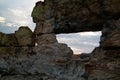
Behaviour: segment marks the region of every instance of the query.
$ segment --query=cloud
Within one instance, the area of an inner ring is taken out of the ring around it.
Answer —
[[[13,16],[21,17],[22,15],[22,18],[28,18],[27,15],[26,11],[23,9],[13,9],[9,8],[7,9],[15,15]]]
[[[72,50],[73,50],[75,54],[86,53],[90,53],[95,47],[99,46],[100,36],[101,36],[101,32],[82,32],[78,33],[66,34],[61,34],[57,35],[57,38],[58,42],[63,43],[69,44],[67,45],[70,46]]]
[[[13,23],[6,23],[7,26],[12,27],[13,25]]]
[[[5,22],[5,18],[0,16],[0,22],[3,23]]]
[[[99,32],[83,32],[78,34],[81,36],[97,36],[102,34]]]

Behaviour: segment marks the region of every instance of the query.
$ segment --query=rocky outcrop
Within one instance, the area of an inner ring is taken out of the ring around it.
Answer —
[[[100,43],[100,47],[97,48],[92,52],[90,61],[89,65],[91,65],[91,73],[88,74],[89,78],[89,80],[120,80],[120,75],[119,77],[120,73],[119,74],[120,70],[120,38],[119,40],[120,32],[119,34],[120,30],[120,20],[112,20],[108,21],[105,25],[105,26],[102,31],[101,41]]]
[[[118,20],[111,20],[107,22],[102,31],[102,35],[100,44],[101,46],[106,48],[109,47],[118,47],[119,49],[120,45],[120,19]]]
[[[60,43],[56,40],[56,37],[54,33],[48,34],[43,34],[37,35],[33,37],[33,33],[31,31],[28,27],[20,27],[18,31],[15,32],[15,34],[13,34],[16,40],[14,41],[19,44],[17,46],[15,45],[7,44],[7,46],[0,45],[0,80],[40,80],[78,80],[83,79],[85,78],[81,77],[84,73],[85,71],[84,67],[85,65],[78,59],[74,59],[73,56],[73,52],[66,44]],[[4,37],[0,36],[2,40]],[[6,34],[4,34],[4,35],[5,35],[12,37]],[[35,43],[37,43],[36,47],[35,44]],[[2,42],[1,40],[0,44]],[[1,35],[3,34],[2,32]],[[9,40],[8,38],[7,40]]]
[[[18,46],[17,40],[16,39],[15,34],[8,34],[0,33],[0,45],[3,46]]]
[[[57,34],[58,33],[71,33],[75,32],[92,31],[98,31],[102,30],[103,24],[107,21],[105,20],[115,19],[119,19],[120,15],[120,0],[45,0],[45,2],[40,2],[42,1],[37,2],[36,5],[33,10],[32,14],[33,20],[36,24],[36,28],[35,30],[36,34],[46,33],[50,33],[53,32]],[[47,23],[49,25],[44,25]],[[53,26],[48,26],[51,25]],[[53,24],[55,25],[52,25]]]
[[[77,80],[81,79],[81,77],[84,72],[84,66],[85,65],[81,64],[80,60],[72,60],[73,53],[71,49],[65,44],[55,43],[51,43],[53,44],[47,44],[41,45],[41,44],[37,46],[33,47],[0,47],[0,76],[1,74],[0,80],[11,80],[9,79],[16,80],[51,80],[73,80],[73,79]]]
[[[40,2],[42,1],[37,2],[36,5],[33,10],[32,14],[33,20],[36,24],[36,27],[34,33],[27,27],[25,26],[20,27],[19,30],[12,34],[8,34],[0,33],[0,80],[120,80],[120,45],[120,18],[119,20],[120,14],[119,16],[120,10],[120,0],[45,0],[45,2]],[[100,46],[94,49],[92,53],[90,54],[73,55],[73,51],[66,44],[60,43],[56,40],[56,35],[54,34],[63,33],[68,33],[88,31],[99,31],[102,30],[102,34],[100,42]]]

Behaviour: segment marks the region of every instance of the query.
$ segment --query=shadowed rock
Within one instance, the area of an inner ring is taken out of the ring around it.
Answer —
[[[110,48],[114,47],[119,48],[120,46],[120,19],[118,20],[111,20],[106,23],[105,26],[102,31],[102,34],[100,43],[101,47],[103,47],[106,48],[104,47],[108,48],[106,47]]]
[[[45,0],[45,2],[38,2],[34,8],[32,14],[33,20],[36,24],[36,27],[34,33],[27,27],[20,27],[18,31],[15,32],[15,34],[6,34],[0,33],[0,80],[120,80],[120,25],[119,16],[120,10],[120,0]],[[100,47],[95,48],[91,54],[90,55],[86,54],[77,55],[77,56],[73,55],[73,51],[65,44],[59,43],[57,42],[55,34],[60,33],[69,33],[87,31],[100,31],[98,30],[102,30],[102,34],[100,43]],[[38,46],[34,46],[35,42],[39,45]],[[35,37],[32,35],[35,34]],[[15,46],[18,45],[18,47]]]
[[[16,38],[14,34],[8,34],[0,33],[0,46],[18,46],[18,43]]]
[[[45,2],[40,2],[42,1],[37,2],[36,5],[33,10],[32,14],[33,20],[36,24],[36,27],[40,27],[40,31],[35,34],[38,34],[43,32],[45,31],[41,31],[41,27],[42,28],[47,28],[44,26],[40,26],[42,25],[38,23],[44,22],[43,23],[47,21],[45,20],[49,20],[53,18],[55,19],[54,22],[54,28],[52,28],[52,31],[47,31],[44,33],[48,33],[53,32],[57,34],[58,33],[71,33],[75,32],[92,31],[98,31],[102,30],[103,25],[107,20],[112,19],[118,19],[120,16],[120,0],[45,0]],[[36,32],[36,28],[35,30],[35,32]]]

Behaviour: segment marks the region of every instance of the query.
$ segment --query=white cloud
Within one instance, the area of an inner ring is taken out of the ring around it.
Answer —
[[[0,16],[0,22],[3,23],[5,22],[5,18]]]
[[[99,43],[101,32],[81,32],[81,33],[67,34],[61,34],[57,35],[57,38],[58,42],[63,43],[64,43],[68,44],[69,48],[70,46],[71,48],[74,52],[74,54],[86,53],[90,53],[93,49],[99,45]]]
[[[13,24],[14,23],[6,23],[7,26],[11,27]]]
[[[39,0],[43,2],[45,1],[43,0]]]
[[[74,54],[80,54],[85,50],[79,49],[81,48],[71,47],[71,49],[72,49]]]
[[[19,19],[15,19],[12,21],[18,25],[18,27],[23,26],[25,26],[29,24],[29,23],[30,22],[25,19],[21,19],[17,18]]]
[[[101,32],[83,32],[78,34],[81,36],[97,36],[101,35]]]
[[[14,16],[25,18],[28,18],[25,10],[23,9],[16,9],[18,8],[14,9],[8,8],[8,10],[14,14]]]

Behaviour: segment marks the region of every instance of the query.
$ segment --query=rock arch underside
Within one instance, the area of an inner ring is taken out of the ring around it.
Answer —
[[[34,31],[33,33],[28,27],[23,26],[13,33],[10,34],[0,33],[0,80],[120,80],[120,18],[120,0],[45,0],[44,2],[38,1],[40,2],[37,2],[32,12],[32,14],[33,22],[36,23],[36,27]],[[100,46],[96,48],[92,51],[90,55],[86,55],[84,54],[76,56],[74,55],[73,54],[72,50],[67,45],[62,43],[58,43],[56,39],[56,34],[65,33],[86,32],[84,31],[102,31],[102,34],[100,42]],[[35,46],[35,44],[36,43],[39,45]]]

